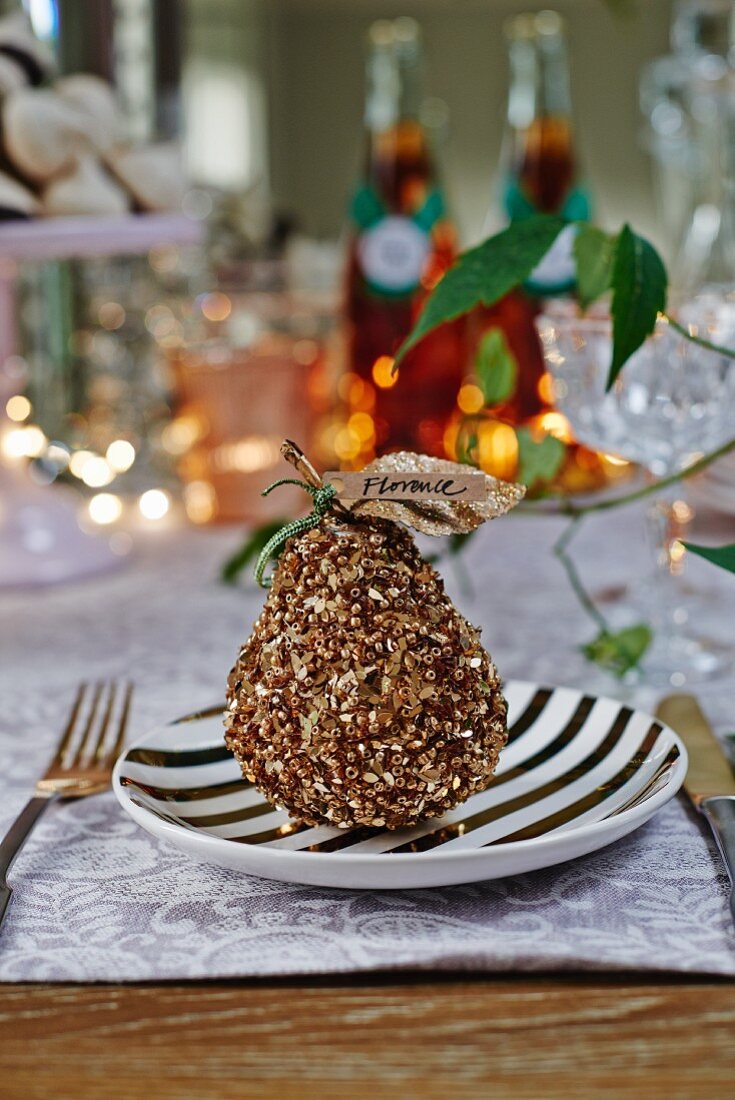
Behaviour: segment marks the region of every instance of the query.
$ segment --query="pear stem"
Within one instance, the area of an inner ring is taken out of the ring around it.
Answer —
[[[291,440],[285,439],[281,445],[280,450],[282,455],[301,475],[306,482],[315,488],[321,488],[323,484],[321,477],[298,445]]]
[[[299,446],[293,441],[285,439],[280,448],[281,455],[297,470],[305,482],[318,490],[324,486],[323,480]],[[335,498],[332,502],[332,510],[344,516],[351,516],[350,512]]]

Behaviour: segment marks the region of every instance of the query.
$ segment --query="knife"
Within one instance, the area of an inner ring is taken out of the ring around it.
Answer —
[[[656,715],[680,736],[688,752],[689,762],[684,788],[694,806],[707,820],[712,830],[731,882],[730,909],[735,920],[735,776],[719,742],[695,698],[687,694],[675,694],[663,698],[657,708]]]

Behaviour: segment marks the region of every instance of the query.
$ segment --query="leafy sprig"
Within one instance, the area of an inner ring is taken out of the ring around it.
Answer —
[[[665,266],[653,245],[626,225],[614,236],[586,223],[576,223],[577,229],[573,250],[580,304],[584,310],[610,291],[613,344],[606,388],[611,388],[625,364],[653,331],[660,314],[666,315],[668,281]],[[566,223],[555,215],[537,214],[513,223],[504,230],[462,254],[429,296],[414,328],[399,348],[394,362],[396,371],[408,352],[435,328],[472,310],[479,305],[492,306],[508,293],[523,284],[554,242]],[[672,318],[667,319],[685,338],[735,359],[735,350],[718,346],[692,334]]]
[[[404,356],[429,333],[443,323],[455,319],[480,305],[490,306],[524,282],[551,247],[564,226],[564,220],[554,215],[536,215],[513,223],[504,230],[462,254],[440,281],[427,299],[415,326],[398,351],[395,362],[396,370]]]

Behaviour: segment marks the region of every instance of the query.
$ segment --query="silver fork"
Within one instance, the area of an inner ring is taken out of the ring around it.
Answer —
[[[36,783],[34,794],[19,815],[0,844],[0,926],[8,909],[13,891],[6,881],[7,873],[35,824],[47,807],[56,799],[76,799],[99,793],[109,787],[114,764],[123,744],[131,706],[133,686],[112,681],[80,685],[55,753],[45,773]]]

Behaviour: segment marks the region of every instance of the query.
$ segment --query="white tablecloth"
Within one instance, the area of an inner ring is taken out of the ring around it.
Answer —
[[[106,794],[77,803],[51,807],[13,868],[14,901],[0,937],[0,978],[7,980],[132,980],[343,972],[388,968],[483,970],[536,969],[644,969],[735,974],[735,936],[727,911],[727,879],[709,836],[682,800],[676,800],[630,837],[590,857],[517,878],[439,890],[374,894],[309,888],[250,878],[198,863],[146,834]],[[152,531],[138,543],[135,555],[117,574],[67,587],[0,595],[0,637],[3,692],[0,716],[0,832],[24,804],[62,724],[78,681],[122,675],[136,682],[131,738],[140,736],[150,725],[222,699],[225,676],[262,602],[263,593],[252,585],[232,590],[217,581],[218,566],[241,536],[230,531]],[[474,595],[462,594],[449,568],[447,588],[468,617],[478,625],[504,676],[569,685],[624,697],[650,709],[657,694],[648,688],[631,691],[584,661],[576,646],[593,632],[548,549],[560,528],[558,519],[516,516],[487,525],[468,549],[466,564],[474,579]],[[634,577],[643,565],[639,512],[630,510],[587,521],[573,550],[590,585],[613,586]],[[701,562],[692,562],[692,577],[711,588],[706,626],[724,630],[735,609],[735,580]],[[706,688],[702,702],[720,732],[734,728],[735,679]],[[718,542],[732,535],[732,519],[701,533]]]

